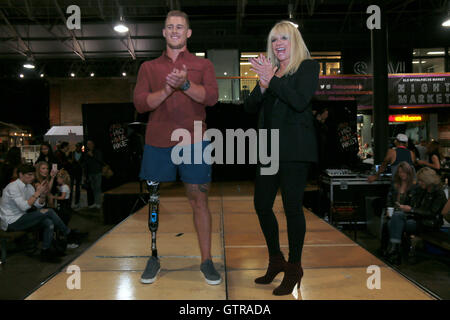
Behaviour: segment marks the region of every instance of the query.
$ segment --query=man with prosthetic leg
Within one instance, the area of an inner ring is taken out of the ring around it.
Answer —
[[[202,139],[206,129],[205,120],[206,116],[205,107],[215,105],[218,98],[218,89],[213,65],[208,59],[196,57],[187,50],[186,43],[192,33],[187,15],[180,11],[172,11],[168,13],[163,31],[163,35],[166,40],[166,50],[159,58],[143,63],[140,68],[134,93],[134,104],[139,113],[150,112],[146,133],[144,152],[141,168],[140,178],[147,181],[147,186],[150,194],[148,226],[152,234],[152,254],[141,277],[141,283],[154,283],[161,268],[156,248],[156,236],[158,227],[159,189],[160,183],[176,181],[177,171],[185,186],[186,193],[194,214],[194,222],[197,233],[201,254],[200,270],[208,284],[215,285],[221,283],[221,278],[214,266],[211,256],[211,216],[208,206],[208,195],[211,179],[211,165],[201,159],[201,164],[194,160],[194,152],[202,152],[208,143]],[[180,129],[194,138],[188,142],[183,137],[180,141],[172,141],[172,135],[177,136],[175,131]],[[194,135],[194,123],[201,124],[202,136]],[[172,152],[183,158],[181,163],[172,159]],[[191,161],[184,161],[183,153],[188,159],[190,154]]]

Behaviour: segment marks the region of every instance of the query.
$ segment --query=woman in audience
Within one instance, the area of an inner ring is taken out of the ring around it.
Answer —
[[[417,164],[423,166],[431,168],[435,170],[437,174],[440,174],[441,165],[441,156],[439,150],[439,142],[435,141],[431,141],[428,145],[427,147],[427,151],[428,161],[420,160],[417,161]]]
[[[40,154],[37,160],[36,159],[36,163],[43,161],[47,162],[50,168],[53,164],[57,164],[58,162],[56,158],[53,153],[52,148],[47,142],[45,142],[41,144],[40,150]]]
[[[422,233],[438,231],[443,223],[443,217],[441,213],[447,201],[445,193],[440,183],[440,177],[433,169],[426,167],[417,172],[417,186],[413,192],[410,204],[398,204],[399,209],[408,217],[406,222],[399,219],[391,219],[392,224],[389,228],[401,229],[402,225],[408,236],[406,239],[411,240],[409,256],[413,261],[415,257],[415,246],[419,240],[415,237]],[[401,233],[397,233],[397,239],[401,237]]]
[[[411,204],[414,187],[414,171],[408,162],[401,162],[398,166],[389,191],[387,199],[387,208],[394,208],[396,209],[389,221],[389,216],[383,217],[381,244],[381,248],[383,255],[387,255],[392,260],[398,259],[398,254],[403,231],[407,222],[405,214],[399,210],[399,205]]]
[[[56,176],[58,172],[57,170],[53,170],[50,172],[49,164],[45,161],[41,161],[41,162],[36,163],[35,167],[36,167],[35,181],[33,185],[35,189],[37,189],[39,185],[43,183],[46,180],[48,184],[48,188],[50,191],[47,195],[47,203],[50,207],[54,207],[54,197],[51,191],[52,190],[53,190],[54,181]]]

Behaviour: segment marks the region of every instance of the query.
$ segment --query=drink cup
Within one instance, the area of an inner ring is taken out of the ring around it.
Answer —
[[[393,217],[392,216],[394,212],[394,208],[392,207],[388,207],[387,210],[387,214],[389,217]]]

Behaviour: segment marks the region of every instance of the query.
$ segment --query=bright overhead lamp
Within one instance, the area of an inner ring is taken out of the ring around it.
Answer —
[[[445,27],[450,27],[450,18],[446,18],[448,19],[442,23],[442,26]]]
[[[22,74],[19,75],[20,78],[24,78],[24,75]]]
[[[443,51],[430,51],[426,53],[428,54],[426,55],[443,55],[446,53]]]
[[[43,72],[41,75],[40,73],[40,77],[43,78],[44,76]]]
[[[114,30],[119,33],[125,33],[129,31],[129,29],[126,25],[124,21],[123,12],[123,8],[121,7],[119,7],[119,22],[114,26]]]
[[[71,73],[70,75],[71,77],[75,77],[75,73]]]
[[[91,73],[90,76],[93,77],[96,75],[93,73]]]
[[[122,75],[124,77],[127,75],[126,72],[123,72]]]
[[[34,69],[35,67],[35,65],[33,63],[29,62],[26,63],[22,66],[27,69]]]
[[[119,33],[125,33],[129,31],[129,29],[125,24],[121,22],[122,23],[118,23],[114,28],[115,31]]]

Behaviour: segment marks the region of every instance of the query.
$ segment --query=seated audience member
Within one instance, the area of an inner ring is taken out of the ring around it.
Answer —
[[[435,170],[437,174],[440,174],[441,164],[441,156],[439,150],[439,142],[435,141],[431,141],[428,145],[427,148],[427,152],[428,160],[418,160],[417,163],[418,165],[427,167],[431,168]]]
[[[58,204],[56,206],[58,214],[67,226],[69,222],[72,214],[72,211],[70,201],[70,176],[66,170],[60,170],[56,177],[58,194],[54,198]]]
[[[58,164],[58,162],[56,158],[53,153],[51,145],[45,142],[41,144],[40,150],[40,154],[37,160],[36,159],[36,163],[43,161],[47,162],[50,168],[54,165],[52,164]]]
[[[45,181],[48,183],[48,188],[50,192],[47,193],[47,197],[46,202],[49,207],[54,207],[54,200],[53,191],[55,194],[54,181],[56,176],[58,172],[57,170],[53,170],[50,172],[49,164],[44,161],[36,163],[35,168],[36,166],[36,171],[35,180],[33,186],[36,188]]]
[[[412,167],[406,162],[401,162],[398,166],[389,191],[387,199],[387,208],[391,207],[396,209],[390,219],[388,216],[382,218],[382,239],[381,247],[383,254],[391,260],[398,259],[401,241],[403,232],[407,223],[407,220],[405,214],[399,210],[399,205],[411,204],[414,187],[414,172]]]
[[[21,155],[21,149],[17,147],[13,147],[9,149],[6,155],[5,160],[1,167],[0,176],[0,194],[3,189],[11,182],[17,179],[18,175],[17,172],[17,168],[23,163]]]
[[[52,209],[44,209],[46,194],[48,191],[48,182],[45,181],[39,185],[36,191],[32,185],[32,183],[35,178],[35,168],[30,165],[21,165],[18,169],[18,179],[8,184],[4,191],[0,204],[0,214],[4,223],[3,230],[10,232],[43,229],[43,241],[42,245],[41,258],[46,261],[53,261],[64,252],[55,250],[52,246],[54,231],[59,231],[65,238],[72,238],[73,234]]]
[[[417,185],[412,196],[410,204],[399,204],[399,209],[403,212],[408,215],[409,219],[407,221],[405,229],[408,235],[412,235],[411,244],[409,255],[413,261],[415,257],[415,245],[417,241],[413,236],[420,236],[421,233],[428,232],[434,232],[439,230],[443,223],[443,218],[441,213],[447,201],[447,199],[440,183],[440,177],[433,169],[425,167],[417,172]],[[404,224],[396,218],[395,226]],[[391,219],[392,223],[395,220]]]

